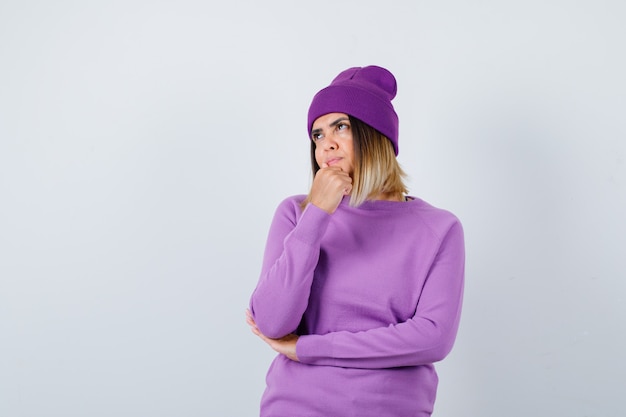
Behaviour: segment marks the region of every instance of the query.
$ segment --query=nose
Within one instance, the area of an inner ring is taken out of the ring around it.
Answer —
[[[324,149],[327,150],[337,150],[338,146],[338,143],[333,133],[329,133],[324,139]]]

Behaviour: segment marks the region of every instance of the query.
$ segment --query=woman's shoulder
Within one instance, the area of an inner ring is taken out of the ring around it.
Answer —
[[[408,202],[412,208],[412,212],[423,222],[433,229],[441,232],[449,229],[455,225],[461,226],[461,223],[459,219],[455,214],[448,210],[434,205],[422,199],[415,197],[410,197],[411,201]]]

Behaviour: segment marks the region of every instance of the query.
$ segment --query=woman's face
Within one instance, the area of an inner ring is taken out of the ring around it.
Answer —
[[[354,168],[354,152],[353,139],[350,122],[348,115],[343,113],[330,113],[317,118],[312,125],[311,138],[315,145],[315,158],[318,165],[322,168],[333,166],[339,167],[343,171],[352,175]]]

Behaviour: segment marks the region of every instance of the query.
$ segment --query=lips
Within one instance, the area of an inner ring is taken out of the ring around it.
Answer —
[[[340,161],[343,158],[337,157],[333,158],[331,158],[326,161],[326,163],[328,166],[332,166]]]

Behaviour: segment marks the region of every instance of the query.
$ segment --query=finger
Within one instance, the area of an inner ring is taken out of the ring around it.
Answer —
[[[255,323],[250,317],[246,317],[246,323],[252,326],[256,325],[255,324]]]
[[[256,325],[256,324],[254,321],[250,320],[246,320],[246,323],[249,325],[250,329],[253,333],[258,335],[260,332],[260,331]]]
[[[246,321],[250,321],[254,323],[255,323],[255,321],[250,310],[248,309],[246,309]]]
[[[343,172],[342,168],[338,166],[328,166],[328,165],[323,163],[321,167],[320,166],[320,171],[330,171]]]

